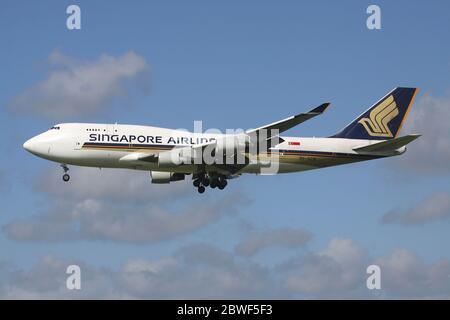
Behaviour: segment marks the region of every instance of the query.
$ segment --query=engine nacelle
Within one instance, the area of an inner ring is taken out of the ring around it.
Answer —
[[[152,183],[157,184],[165,184],[169,183],[173,181],[177,181],[184,180],[185,178],[185,174],[181,173],[168,172],[156,171],[150,171],[150,172]]]
[[[171,150],[173,151],[168,151],[159,153],[158,156],[158,166],[162,168],[169,168],[178,166],[182,164],[183,163],[181,153],[181,149],[180,151],[176,150]]]

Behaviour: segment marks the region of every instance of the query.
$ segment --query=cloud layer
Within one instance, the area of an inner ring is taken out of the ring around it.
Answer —
[[[395,223],[406,225],[416,225],[434,221],[442,220],[450,218],[450,195],[445,192],[437,192],[426,198],[416,205],[404,210],[393,210],[383,215],[381,222],[384,224]]]
[[[81,298],[93,299],[116,298],[122,299],[133,298],[212,299],[261,298],[446,298],[450,298],[450,261],[446,259],[428,262],[408,251],[399,249],[385,256],[371,258],[364,249],[350,239],[333,238],[323,250],[298,255],[280,265],[268,268],[251,260],[210,245],[201,244],[184,247],[171,255],[154,260],[136,259],[127,260],[117,271],[109,268],[91,266],[81,261],[70,261],[50,256],[43,257],[37,264],[28,269],[16,269],[0,264],[0,298],[7,299],[16,298],[20,299]],[[82,269],[81,290],[68,291],[65,286],[66,276],[65,271],[69,264],[78,264]],[[381,267],[381,291],[371,291],[366,288],[366,267],[373,262]]]
[[[307,254],[303,256],[298,256],[286,262],[279,267],[279,271],[284,275],[282,278],[282,287],[295,297],[301,298],[314,296],[326,298],[329,297],[345,297],[351,295],[358,296],[360,290],[364,287],[366,278],[365,269],[368,264],[368,258],[366,252],[350,239],[335,238],[330,241],[328,245],[324,250]]]
[[[94,61],[78,61],[55,50],[48,58],[50,69],[45,79],[28,88],[13,99],[8,105],[8,109],[12,112],[31,114],[59,120],[71,117],[82,117],[96,114],[115,99],[128,95],[131,89],[141,89],[147,85],[149,66],[145,59],[132,51],[126,53],[119,57],[115,57],[104,54]]]
[[[105,170],[82,168],[73,168],[71,183],[62,183],[59,170],[53,170],[42,175],[36,186],[37,191],[43,193],[50,203],[48,210],[29,218],[15,220],[3,226],[3,230],[8,238],[18,241],[56,241],[79,240],[106,240],[135,243],[152,243],[169,239],[192,232],[227,215],[234,214],[239,211],[239,208],[248,204],[249,200],[241,194],[225,193],[218,197],[200,197],[188,182],[179,182],[168,185],[151,185],[148,173],[143,171]],[[187,197],[194,194],[193,198]]]
[[[405,128],[401,131],[404,133],[418,133],[423,135],[409,146],[407,152],[402,157],[402,161],[391,161],[392,167],[396,170],[416,173],[450,173],[450,120],[450,97],[437,97],[427,94],[422,97],[412,106],[412,110],[405,122]]]
[[[289,228],[281,228],[279,229],[273,229],[257,232],[250,233],[246,239],[235,247],[235,251],[240,255],[249,256],[253,255],[266,248],[273,247],[278,247],[282,246],[287,247],[296,247],[305,245],[312,238],[312,234],[308,230]]]

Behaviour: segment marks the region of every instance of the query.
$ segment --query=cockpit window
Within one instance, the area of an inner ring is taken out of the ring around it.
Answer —
[[[60,130],[60,127],[58,126],[54,126],[49,129],[51,130]]]

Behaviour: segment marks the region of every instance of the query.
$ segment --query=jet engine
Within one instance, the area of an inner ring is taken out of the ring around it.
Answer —
[[[157,184],[165,184],[169,183],[173,181],[177,181],[184,180],[185,178],[185,174],[181,173],[168,172],[156,171],[150,171],[150,172],[152,183]]]
[[[182,164],[183,162],[181,151],[181,149],[177,150],[175,150],[163,152],[159,153],[158,158],[158,166],[162,168],[169,168],[178,166]]]

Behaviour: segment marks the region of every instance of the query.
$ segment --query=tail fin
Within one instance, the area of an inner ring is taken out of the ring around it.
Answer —
[[[331,137],[340,138],[357,139],[380,140],[395,139],[398,135],[411,105],[418,90],[417,88],[410,88],[398,87],[390,92],[352,122],[340,132]]]

